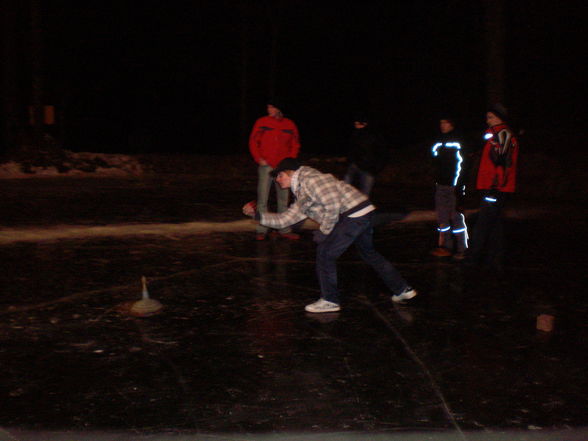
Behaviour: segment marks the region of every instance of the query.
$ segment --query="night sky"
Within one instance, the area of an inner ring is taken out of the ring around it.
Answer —
[[[243,135],[265,111],[264,105],[269,94],[272,23],[278,24],[275,88],[286,115],[298,122],[305,152],[334,154],[342,150],[355,113],[368,112],[396,147],[410,146],[434,136],[440,112],[454,113],[465,129],[474,132],[483,128],[486,105],[485,48],[483,39],[484,3],[470,0],[385,2],[269,1],[86,1],[42,0],[43,10],[46,79],[45,94],[61,113],[65,147],[74,150],[153,152],[238,153],[247,149]],[[585,57],[583,11],[576,2],[506,0],[506,103],[520,128],[533,132],[545,131],[547,124],[566,131],[574,130],[583,118],[585,104],[580,97],[585,81],[579,65]],[[245,58],[248,76],[242,77]]]

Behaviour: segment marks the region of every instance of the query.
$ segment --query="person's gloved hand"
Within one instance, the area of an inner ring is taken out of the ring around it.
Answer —
[[[327,237],[327,235],[326,235],[319,230],[317,230],[313,232],[313,241],[317,244],[319,244],[323,242]]]
[[[250,217],[254,217],[257,209],[256,201],[255,200],[247,203],[242,207],[243,214]]]

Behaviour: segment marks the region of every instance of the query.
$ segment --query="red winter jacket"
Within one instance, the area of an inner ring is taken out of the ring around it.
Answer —
[[[503,192],[514,192],[516,184],[517,163],[519,147],[518,142],[511,130],[506,124],[498,124],[487,129],[484,136],[487,141],[483,149],[477,179],[476,188],[482,190],[489,190],[494,189]]]
[[[249,138],[249,148],[255,162],[259,163],[262,158],[274,169],[282,159],[289,157],[297,158],[300,147],[299,135],[298,130],[294,122],[287,118],[282,118],[278,119],[270,116],[265,116],[260,118],[256,121]]]

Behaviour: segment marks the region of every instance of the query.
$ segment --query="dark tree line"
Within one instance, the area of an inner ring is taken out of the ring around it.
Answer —
[[[44,0],[1,0],[2,14],[2,78],[1,139],[3,152],[21,149],[42,152],[55,146],[54,142],[47,143],[44,122],[44,105],[49,104],[47,91],[56,88],[49,84],[45,69],[46,59],[44,11]],[[280,93],[281,68],[280,64],[281,32],[287,18],[284,13],[286,4],[284,0],[265,0],[257,2],[239,2],[231,3],[237,10],[240,28],[236,34],[239,39],[239,129],[241,140],[246,138],[252,118],[252,103]],[[485,40],[487,73],[486,80],[488,105],[504,101],[505,87],[504,38],[504,0],[485,0]],[[264,72],[260,72],[255,57],[259,55],[259,41],[263,42]]]

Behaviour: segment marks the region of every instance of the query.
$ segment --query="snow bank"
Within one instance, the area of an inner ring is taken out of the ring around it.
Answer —
[[[140,176],[144,174],[144,169],[138,160],[128,155],[118,154],[109,154],[82,152],[82,153],[65,152],[63,160],[57,165],[38,165],[25,163],[21,162],[11,161],[0,164],[0,179],[19,179],[34,178],[57,177],[119,177]]]

